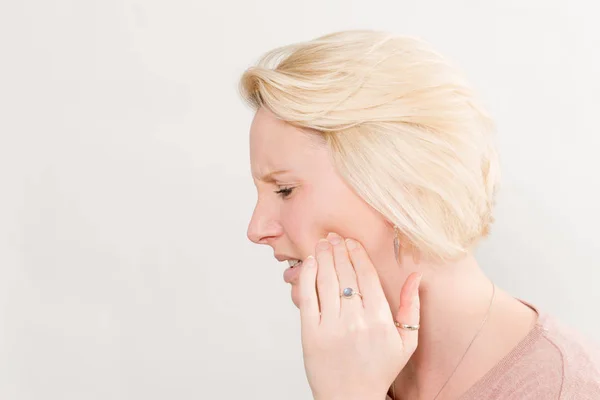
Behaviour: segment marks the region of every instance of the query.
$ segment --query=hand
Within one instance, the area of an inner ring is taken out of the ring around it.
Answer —
[[[328,240],[323,239],[316,245],[316,259],[310,256],[304,261],[299,280],[302,346],[306,373],[315,400],[383,400],[390,386],[416,349],[418,340],[418,331],[397,328],[374,266],[361,244],[348,238],[345,243],[337,234],[328,234]],[[420,274],[415,273],[410,275],[402,288],[400,306],[396,314],[396,321],[406,324],[419,325],[419,304],[418,289],[420,281]],[[352,288],[362,294],[343,299],[340,295],[345,288]]]

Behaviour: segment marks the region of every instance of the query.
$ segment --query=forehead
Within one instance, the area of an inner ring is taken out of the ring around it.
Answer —
[[[263,107],[258,110],[255,116],[250,129],[250,156],[252,173],[255,178],[259,178],[271,172],[284,169],[289,170],[300,169],[316,157],[325,150],[322,139],[317,134],[295,127],[280,120],[268,110]]]

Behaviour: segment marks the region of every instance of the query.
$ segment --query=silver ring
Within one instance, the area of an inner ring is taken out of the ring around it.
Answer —
[[[395,326],[400,328],[403,329],[414,331],[418,330],[420,327],[420,325],[419,324],[415,325],[411,325],[400,323],[396,321],[395,324]]]
[[[340,297],[344,298],[349,299],[355,296],[358,296],[362,298],[362,294],[359,292],[350,287],[346,288],[341,292]]]

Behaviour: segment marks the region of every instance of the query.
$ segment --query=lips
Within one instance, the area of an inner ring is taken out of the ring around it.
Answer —
[[[302,261],[297,262],[289,261],[290,267],[285,270],[283,276],[283,278],[286,283],[293,284],[298,280],[299,276],[302,266]]]

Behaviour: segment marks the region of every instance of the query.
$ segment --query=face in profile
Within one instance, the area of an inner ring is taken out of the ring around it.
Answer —
[[[248,229],[248,238],[255,243],[268,245],[273,248],[275,257],[280,261],[287,261],[294,267],[285,271],[284,278],[292,286],[292,300],[298,307],[298,296],[297,277],[303,265],[297,263],[313,253],[316,243],[330,232],[359,240],[365,247],[375,263],[393,248],[384,238],[389,238],[390,226],[383,217],[359,197],[345,182],[335,169],[329,148],[321,134],[297,128],[278,119],[269,111],[263,107],[256,114],[250,130],[250,155],[252,176],[257,189],[258,199]]]

